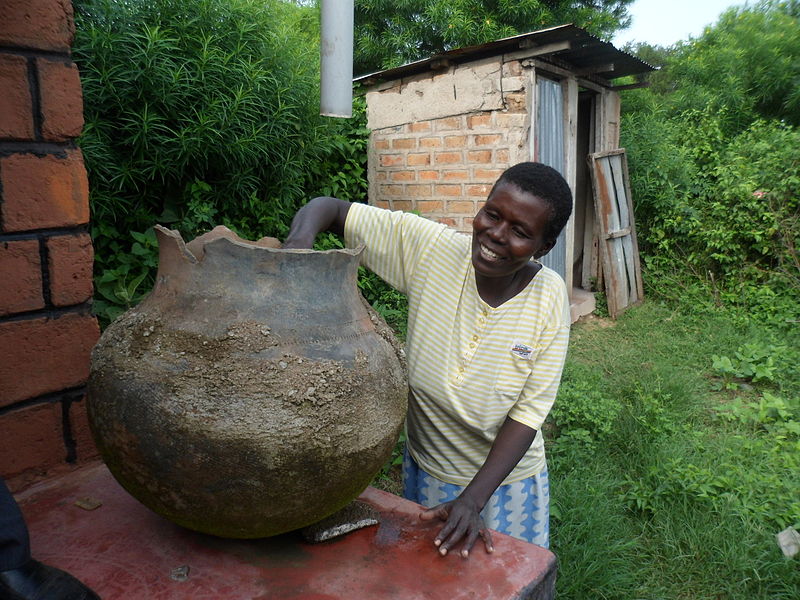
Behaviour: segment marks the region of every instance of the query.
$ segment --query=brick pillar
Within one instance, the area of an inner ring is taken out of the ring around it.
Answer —
[[[85,408],[85,385],[88,375],[90,351],[100,332],[91,312],[93,251],[88,231],[89,213],[87,177],[81,153],[74,142],[83,127],[81,90],[78,71],[69,54],[74,32],[71,0],[1,0],[0,5],[0,475],[11,479],[14,488],[54,470],[98,455],[88,432]]]

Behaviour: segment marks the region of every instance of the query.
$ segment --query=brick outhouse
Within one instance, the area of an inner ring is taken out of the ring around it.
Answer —
[[[575,202],[573,215],[555,247],[542,261],[562,275],[571,293],[573,319],[594,309],[592,286],[602,277],[595,212],[587,158],[590,154],[613,150],[619,146],[620,90],[641,84],[615,85],[614,79],[652,71],[651,66],[570,24],[466,48],[452,50],[431,58],[355,79],[366,88],[368,123],[371,132],[369,158],[369,195],[371,203],[396,210],[412,210],[465,232],[470,232],[472,218],[486,198],[493,183],[507,166],[530,160],[546,163],[560,171],[572,188]]]

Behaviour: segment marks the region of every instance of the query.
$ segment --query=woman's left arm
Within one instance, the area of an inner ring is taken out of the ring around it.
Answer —
[[[434,544],[439,547],[440,554],[445,555],[463,538],[461,555],[466,558],[478,537],[483,539],[487,552],[493,552],[493,544],[490,533],[479,513],[502,482],[519,462],[533,442],[537,431],[510,418],[506,418],[499,431],[484,463],[470,483],[455,500],[437,506],[421,513],[420,518],[424,520],[440,519],[447,522],[435,538]]]

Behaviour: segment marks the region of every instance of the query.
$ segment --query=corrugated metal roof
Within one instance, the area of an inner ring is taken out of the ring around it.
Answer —
[[[528,48],[545,50],[544,54],[538,54],[536,58],[576,72],[609,85],[611,79],[653,71],[654,67],[573,25],[568,24],[510,37],[479,45],[454,49],[428,58],[397,67],[357,77],[354,81],[368,85],[382,81],[390,81],[425,72],[438,66],[460,63],[519,51]],[[561,45],[548,52],[549,45]]]

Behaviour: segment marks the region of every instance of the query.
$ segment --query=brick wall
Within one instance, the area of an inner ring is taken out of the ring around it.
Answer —
[[[418,122],[373,132],[371,144],[378,163],[374,168],[371,198],[376,205],[398,210],[413,210],[462,231],[471,231],[472,218],[485,200],[493,184],[503,171],[511,165],[510,137],[518,137],[527,117],[523,114],[493,111]]]
[[[88,231],[89,213],[87,178],[82,156],[74,141],[83,127],[81,88],[78,71],[69,54],[74,32],[71,0],[1,0],[0,5],[0,213],[0,475],[12,479],[12,487],[19,488],[32,479],[69,464],[74,464],[97,455],[88,431],[85,409],[85,384],[88,374],[89,354],[100,332],[95,318],[90,314],[93,251]]]
[[[519,61],[502,62],[498,58],[453,68],[449,73],[417,78],[411,82],[400,82],[368,93],[368,104],[372,130],[370,144],[370,201],[377,205],[395,210],[412,210],[462,231],[471,232],[472,219],[485,200],[494,182],[506,168],[523,160],[529,160],[528,137],[530,122],[527,108],[526,79]],[[450,90],[463,88],[451,98]],[[413,119],[400,125],[393,123]],[[431,114],[444,116],[428,118]]]

